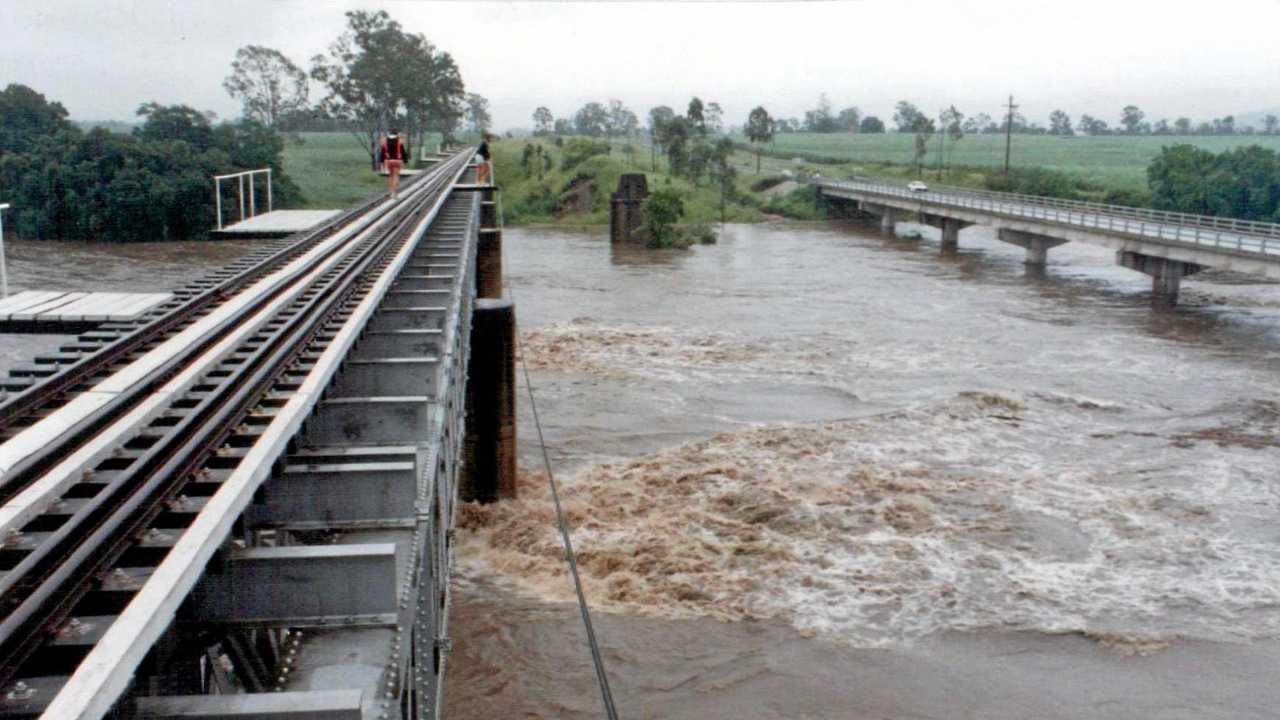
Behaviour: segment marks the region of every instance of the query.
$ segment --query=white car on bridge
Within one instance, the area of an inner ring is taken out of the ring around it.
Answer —
[[[913,192],[924,192],[928,191],[928,186],[924,182],[920,181],[913,181],[907,185],[907,189]]]

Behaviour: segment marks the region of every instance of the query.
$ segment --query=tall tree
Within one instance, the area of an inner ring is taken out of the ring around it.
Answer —
[[[929,141],[936,130],[934,121],[922,115],[917,117],[913,129],[915,142],[914,146],[915,150],[914,159],[918,176],[922,176],[923,162],[927,154]]]
[[[760,174],[760,167],[761,145],[772,140],[774,132],[773,127],[773,120],[763,106],[757,106],[749,114],[745,128],[745,133],[749,142],[756,145],[757,166],[756,173]]]
[[[676,117],[673,109],[665,105],[651,108],[648,114],[648,127],[650,136],[651,156],[651,169],[656,172],[656,156],[659,149],[665,148],[665,134],[667,126]]]
[[[1145,115],[1137,106],[1131,105],[1123,107],[1121,122],[1124,128],[1125,133],[1132,135],[1139,134]]]
[[[308,103],[308,79],[306,73],[278,50],[256,45],[248,45],[238,50],[232,63],[231,74],[223,81],[223,86],[232,97],[241,101],[243,117],[255,120],[269,127],[276,127],[281,116],[304,109]]]
[[[689,147],[691,132],[690,123],[685,117],[675,116],[669,122],[665,123],[663,131],[663,146],[668,159],[670,173],[674,175],[684,175],[689,167]]]
[[[965,115],[957,109],[954,105],[950,105],[947,109],[942,112],[940,117],[942,125],[939,129],[940,134],[951,141],[950,153],[947,157],[949,175],[951,161],[958,144],[965,136],[965,132],[963,126]],[[940,152],[940,163],[942,158]]]
[[[714,134],[719,134],[723,129],[723,110],[718,102],[711,102],[706,105],[704,112],[705,123],[708,131]]]
[[[319,106],[321,111],[348,126],[369,153],[372,164],[376,164],[376,143],[380,134],[399,118],[405,121],[411,136],[421,134],[428,123],[434,123],[447,136],[461,115],[464,90],[458,68],[448,53],[440,53],[420,34],[409,35],[385,11],[371,12],[359,10],[347,12],[348,28],[330,47],[327,55],[314,56],[311,77],[324,86],[327,93]]]
[[[459,69],[449,53],[439,52],[420,34],[403,36],[405,49],[401,64],[400,90],[404,98],[404,111],[401,122],[413,146],[422,147],[428,130],[440,132],[445,140],[449,139],[464,115],[465,90]]]
[[[689,102],[686,113],[686,117],[693,131],[701,135],[705,135],[706,131],[706,121],[703,102],[699,98],[695,96]]]
[[[1191,135],[1193,127],[1192,119],[1185,117],[1178,117],[1174,123],[1174,133],[1178,135]]]
[[[578,134],[593,137],[602,137],[607,133],[609,125],[609,114],[605,107],[597,102],[589,102],[575,113],[573,120],[575,130]]]
[[[548,135],[552,132],[554,125],[554,117],[549,109],[544,106],[539,106],[534,112],[532,117],[534,122],[534,134],[542,136]]]
[[[1102,135],[1108,133],[1108,126],[1105,121],[1095,118],[1087,114],[1082,114],[1078,123],[1081,131],[1088,135]]]
[[[839,112],[836,118],[836,125],[838,130],[845,132],[856,133],[859,131],[859,127],[862,116],[861,110],[855,106],[851,106],[843,109]]]
[[[836,118],[832,113],[832,106],[827,94],[823,93],[819,96],[818,105],[812,110],[805,112],[804,129],[809,132],[820,133],[827,133],[834,132],[837,128]]]
[[[884,122],[874,115],[869,115],[864,118],[860,124],[859,131],[862,133],[884,133],[886,130]]]
[[[630,136],[635,133],[638,128],[639,123],[635,113],[625,107],[621,101],[614,99],[609,101],[607,131],[610,136]]]
[[[727,137],[723,137],[715,143],[712,152],[711,175],[718,185],[720,197],[720,207],[721,223],[725,223],[726,215],[726,200],[734,194],[734,183],[737,173],[731,161],[734,148],[732,140]]]
[[[1049,134],[1057,136],[1071,136],[1075,134],[1070,116],[1065,112],[1059,109],[1052,112],[1049,118],[1050,123]]]
[[[492,122],[489,110],[489,100],[476,93],[467,93],[466,98],[466,118],[469,128],[472,132],[482,134],[488,131]]]
[[[903,100],[897,103],[893,117],[893,121],[897,127],[897,131],[901,133],[916,132],[921,120],[926,119],[924,115],[918,108],[908,101]]]

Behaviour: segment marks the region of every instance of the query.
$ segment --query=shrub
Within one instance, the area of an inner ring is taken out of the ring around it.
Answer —
[[[664,188],[650,194],[644,203],[646,228],[649,236],[649,246],[654,247],[676,247],[681,237],[676,226],[684,212],[684,204],[679,194],[672,189]]]
[[[608,155],[611,146],[606,142],[590,140],[585,138],[572,138],[564,145],[561,169],[566,171],[571,170],[589,158],[599,155]]]

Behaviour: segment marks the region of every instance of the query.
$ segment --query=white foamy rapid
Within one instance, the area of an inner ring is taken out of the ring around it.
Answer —
[[[1047,394],[1020,398],[964,392],[948,400],[857,421],[759,428],[712,437],[637,459],[589,467],[561,480],[589,597],[601,609],[665,617],[780,618],[803,630],[868,647],[901,642],[943,631],[991,628],[1086,633],[1122,650],[1146,652],[1181,637],[1238,639],[1280,635],[1280,546],[1270,522],[1280,505],[1273,479],[1280,448],[1238,440],[1273,437],[1280,413],[1265,403],[1239,410],[1240,426],[1221,433],[1120,432],[1127,409],[1118,402]],[[572,597],[543,477],[526,475],[518,501],[465,509],[460,554],[463,572],[504,577],[523,592],[564,601]],[[592,353],[577,339],[558,339],[553,330],[525,346],[551,367],[547,345],[570,343],[577,370]],[[641,354],[653,339],[642,335],[615,343]],[[663,353],[704,351],[669,338]],[[746,344],[734,364],[754,362]],[[722,347],[698,356],[717,363]]]

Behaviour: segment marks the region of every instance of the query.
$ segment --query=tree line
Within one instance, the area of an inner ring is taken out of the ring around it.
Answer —
[[[347,27],[324,53],[312,56],[310,69],[306,71],[278,50],[252,45],[239,49],[223,86],[232,97],[241,101],[243,115],[269,127],[287,131],[350,131],[376,162],[376,147],[382,134],[394,125],[408,137],[410,144],[421,147],[428,132],[438,132],[447,140],[464,126],[476,133],[486,132],[492,124],[488,99],[466,90],[459,68],[450,53],[439,50],[421,33],[409,33],[385,11],[372,12],[359,10],[346,12]],[[310,99],[311,83],[317,83],[324,95],[313,104]]]
[[[210,115],[182,105],[143,104],[136,112],[143,122],[126,135],[98,127],[86,132],[68,120],[66,108],[25,85],[11,84],[0,92],[0,187],[5,188],[5,201],[11,203],[12,219],[5,219],[21,238],[42,239],[134,241],[200,238],[213,223],[212,175],[266,167],[273,169],[276,202],[287,204],[300,198],[297,187],[285,173],[282,164],[283,141],[278,133],[256,121],[247,119],[214,125]]]
[[[66,108],[29,87],[12,83],[0,93],[0,184],[12,209],[8,223],[21,237],[121,241],[202,238],[214,222],[213,175],[269,167],[273,170],[274,200],[283,207],[302,199],[298,188],[284,172],[282,131],[317,129],[350,131],[374,159],[379,136],[394,124],[420,145],[431,130],[448,137],[465,122],[474,131],[485,132],[491,123],[487,99],[465,91],[459,68],[449,53],[439,51],[421,34],[409,33],[385,12],[348,11],[346,27],[325,53],[314,56],[307,72],[279,51],[254,44],[238,50],[223,87],[243,104],[241,119],[215,124],[215,116],[184,105],[141,104],[137,112],[141,122],[125,133],[101,127],[81,128],[69,120]],[[313,82],[324,91],[317,103],[309,100]]]

